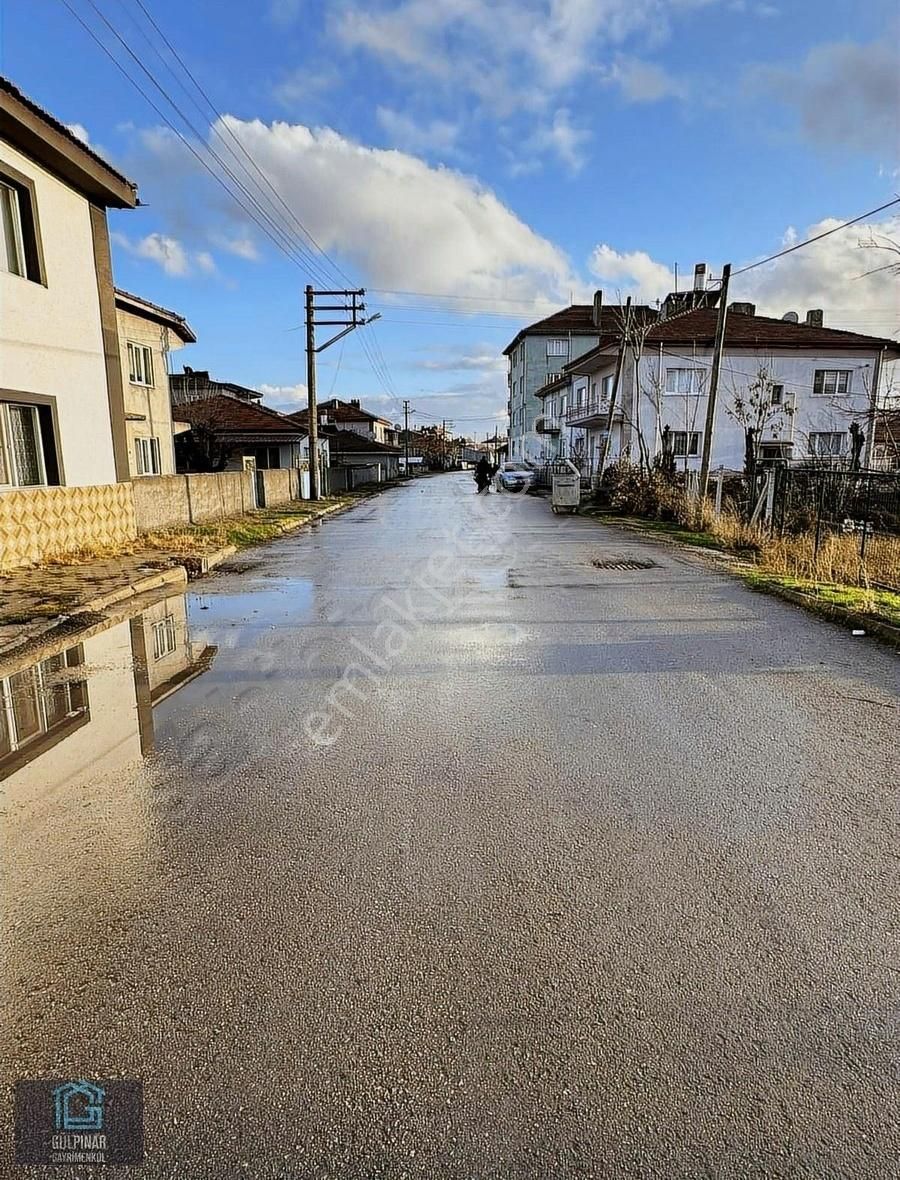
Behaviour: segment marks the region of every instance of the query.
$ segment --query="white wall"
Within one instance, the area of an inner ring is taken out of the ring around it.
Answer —
[[[72,189],[6,143],[0,142],[0,160],[34,182],[36,209],[47,286],[0,271],[0,389],[52,396],[55,403],[61,449],[61,477],[68,486],[111,483],[116,481],[97,284],[88,201]]]
[[[744,464],[744,426],[729,414],[737,392],[746,391],[762,365],[770,367],[774,382],[784,385],[784,400],[795,412],[778,415],[764,431],[760,439],[793,442],[792,459],[807,459],[811,432],[845,433],[849,450],[849,425],[857,420],[865,432],[877,353],[864,350],[809,351],[760,349],[725,352],[720,379],[711,465],[741,470]],[[641,429],[651,456],[661,450],[661,430],[667,425],[674,431],[699,432],[702,440],[706,414],[706,394],[712,357],[710,349],[692,351],[682,346],[666,350],[661,354],[650,345],[641,362],[640,387],[642,394],[638,400],[633,365],[626,362],[618,398],[627,418],[636,421],[639,403]],[[850,369],[850,394],[839,398],[813,394],[815,369]],[[703,378],[698,396],[664,394],[667,368],[696,368]],[[625,423],[621,431],[614,430],[612,456],[623,450],[636,462],[640,454],[636,430]],[[699,469],[699,455],[678,461],[679,468]],[[884,389],[890,377],[885,372],[880,386]],[[569,429],[570,446],[574,433]]]

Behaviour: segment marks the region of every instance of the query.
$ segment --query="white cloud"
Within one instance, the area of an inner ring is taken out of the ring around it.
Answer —
[[[629,295],[641,302],[651,302],[658,298],[662,298],[673,289],[674,281],[673,271],[668,267],[654,260],[644,251],[618,252],[606,243],[598,245],[591,254],[588,265],[591,273],[601,285],[618,294]]]
[[[112,242],[134,256],[154,262],[161,267],[166,274],[172,277],[188,277],[199,271],[206,274],[216,273],[215,261],[207,251],[190,252],[178,239],[156,232],[134,241],[118,231],[109,235]]]
[[[608,81],[618,85],[625,99],[630,102],[655,102],[670,97],[685,98],[688,91],[684,82],[673,77],[658,64],[629,57],[622,56],[616,59],[608,74]]]
[[[278,385],[262,383],[254,386],[263,396],[265,404],[285,413],[290,413],[308,407],[308,392],[306,384],[286,385]]]
[[[758,66],[747,72],[745,83],[752,92],[769,94],[797,111],[804,134],[817,143],[882,152],[887,157],[896,159],[900,133],[900,89],[895,46],[886,39],[865,44],[852,42],[826,43],[813,48],[801,63],[788,66]]]
[[[826,326],[885,336],[896,332],[900,326],[896,280],[888,271],[869,275],[865,274],[891,258],[859,245],[875,235],[900,240],[900,215],[879,224],[854,226],[732,280],[729,300],[755,302],[759,314],[779,317],[793,309],[803,319],[808,309],[824,308]],[[620,253],[607,245],[598,245],[591,257],[589,267],[601,284],[605,281],[624,294],[640,295],[644,301],[663,297],[672,287],[673,277],[668,267],[643,252]],[[799,232],[788,226],[780,243],[774,243],[762,256],[839,226],[846,218],[827,218]],[[735,271],[754,259],[734,259]]]
[[[90,137],[88,132],[82,124],[78,123],[66,124],[67,129],[77,138],[82,141],[85,145],[90,146]]]
[[[413,368],[431,372],[452,372],[473,371],[488,374],[506,374],[507,364],[505,359],[493,345],[483,345],[478,347],[458,350],[450,348],[430,348],[428,358],[414,363]]]
[[[570,110],[562,107],[555,112],[551,123],[539,127],[522,145],[522,152],[510,169],[515,176],[535,171],[540,165],[540,157],[546,154],[555,155],[572,176],[580,171],[586,161],[583,147],[591,138],[591,132],[572,126]]]
[[[214,234],[212,240],[216,246],[247,261],[259,261],[260,255],[256,243],[248,233],[243,233],[238,235]]]
[[[228,116],[229,126],[322,247],[354,265],[372,287],[519,300],[565,299],[579,284],[563,251],[528,226],[490,190],[474,178],[444,166],[433,167],[410,154],[362,146],[329,129],[313,130],[301,124],[246,122]],[[157,175],[166,175],[173,155],[171,174],[178,178],[179,202],[197,205],[197,175],[185,175],[183,151],[166,136],[144,140]],[[142,252],[162,256],[168,240],[152,234],[153,241]],[[178,272],[177,242],[169,248],[171,273]],[[174,200],[177,192],[170,186],[168,199]]]
[[[433,153],[448,156],[456,155],[458,138],[460,131],[459,124],[444,120],[437,119],[425,124],[418,124],[408,116],[391,108],[379,106],[376,111],[376,118],[380,126],[388,137],[392,145],[414,154]]]
[[[667,37],[672,18],[717,0],[453,0],[346,0],[334,9],[333,29],[339,42],[347,48],[366,52],[407,75],[414,71],[453,91],[472,95],[495,116],[503,117],[518,109],[540,109],[601,65],[603,55],[637,37],[659,43]]]

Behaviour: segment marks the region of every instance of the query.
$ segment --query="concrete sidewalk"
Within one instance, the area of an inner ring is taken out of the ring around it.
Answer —
[[[0,573],[0,659],[50,636],[50,632],[81,629],[107,609],[126,600],[167,587],[177,589],[206,574],[245,545],[264,543],[313,524],[328,516],[345,510],[390,485],[380,485],[378,489],[361,489],[351,497],[315,505],[300,501],[225,521],[209,522],[224,529],[261,526],[270,531],[268,536],[229,545],[204,536],[203,525],[181,531],[196,536],[196,549],[187,553],[183,546],[158,544],[107,557],[68,564],[53,564]]]

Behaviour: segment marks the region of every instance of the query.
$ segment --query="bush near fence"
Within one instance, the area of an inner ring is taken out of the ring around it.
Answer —
[[[717,516],[709,500],[703,502],[686,494],[682,482],[620,460],[607,469],[597,495],[597,503],[611,511],[675,524],[696,533],[703,533],[724,547],[744,552],[768,572],[788,574],[812,580],[900,589],[900,472],[861,471],[803,468],[787,468],[777,471],[772,521],[757,525],[746,523],[749,512],[765,482],[765,474],[752,490],[739,480],[725,483],[722,513]]]

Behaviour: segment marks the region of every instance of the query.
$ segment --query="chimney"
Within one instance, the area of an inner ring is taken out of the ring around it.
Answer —
[[[750,316],[755,316],[756,312],[756,305],[748,302],[732,302],[729,306],[728,310],[735,314]]]
[[[192,367],[187,365],[183,365],[183,372],[188,375],[193,374],[194,371]]]
[[[601,289],[594,292],[593,302],[592,321],[594,327],[599,331],[601,319],[603,297]]]
[[[823,327],[824,321],[823,309],[812,309],[807,311],[805,322],[807,326],[814,327]]]
[[[799,323],[799,317],[797,313],[793,311],[789,311],[782,316],[782,321],[796,324]]]
[[[360,399],[350,399],[350,405],[358,409],[360,408]]]
[[[706,263],[696,263],[694,270],[694,276],[693,289],[696,291],[705,291],[707,283],[707,267]]]

